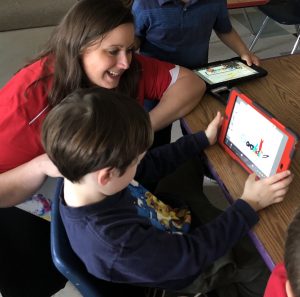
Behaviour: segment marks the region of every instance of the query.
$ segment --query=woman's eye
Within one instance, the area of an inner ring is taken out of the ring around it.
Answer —
[[[129,48],[129,50],[128,48],[126,52],[129,54],[134,53],[135,49],[136,48]]]
[[[115,50],[110,50],[108,51],[110,55],[113,55],[114,56],[118,54],[119,50],[117,49]]]

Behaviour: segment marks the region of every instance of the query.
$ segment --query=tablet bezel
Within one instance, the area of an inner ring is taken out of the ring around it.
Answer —
[[[253,64],[249,67],[246,62],[238,57],[237,57],[229,59],[217,61],[210,63],[209,63],[202,67],[197,68],[193,70],[199,77],[205,81],[208,90],[214,89],[220,87],[225,86],[229,88],[234,86],[236,84],[260,77],[266,76],[268,73],[266,70],[259,66],[257,66]],[[211,83],[206,80],[203,76],[198,73],[199,70],[202,70],[213,66],[217,66],[226,63],[231,62],[234,61],[240,62],[256,71],[257,71],[257,73],[242,77],[211,84]]]
[[[239,98],[244,102],[252,107],[256,111],[278,128],[281,132],[287,136],[287,141],[276,170],[275,173],[281,172],[286,170],[289,168],[295,149],[297,143],[299,138],[294,132],[287,128],[281,123],[272,115],[262,107],[236,89],[232,89],[229,98],[228,103],[226,107],[224,118],[221,129],[219,134],[218,141],[222,148],[249,173],[255,172],[245,164],[243,160],[228,147],[225,142],[228,129],[232,114],[237,98]],[[257,172],[255,173],[260,177],[265,177]]]

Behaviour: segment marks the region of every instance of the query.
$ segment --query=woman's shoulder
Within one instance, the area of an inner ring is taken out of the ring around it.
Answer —
[[[161,98],[166,90],[170,85],[173,80],[173,73],[172,69],[176,69],[180,67],[171,63],[165,62],[154,58],[136,54],[135,57],[140,65],[140,73],[138,100],[143,104],[144,98],[152,100],[154,99],[156,100]]]
[[[0,91],[0,127],[4,128],[0,130],[0,141],[3,146],[1,146],[0,163],[0,173],[11,169],[30,160],[44,152],[41,144],[40,137],[41,126],[48,110],[48,93],[51,83],[49,78],[42,79],[43,70],[43,66],[46,60],[41,59],[23,68],[14,75],[11,79]]]
[[[24,67],[15,74],[0,91],[1,102],[0,105],[3,107],[8,107],[12,110],[23,110],[24,116],[28,117],[31,112],[35,113],[39,110],[43,109],[48,103],[48,94],[51,88],[53,79],[53,72],[51,64],[47,58],[42,58]]]
[[[37,82],[41,82],[45,78],[51,76],[53,73],[53,67],[51,66],[52,62],[46,57],[45,57],[25,66],[15,73],[12,77],[0,91],[1,97],[11,97],[10,94],[15,95],[19,93],[21,94],[25,92],[29,87],[33,85]],[[45,67],[47,62],[50,66]],[[45,73],[45,69],[47,69],[47,74]]]
[[[143,66],[147,67],[151,67],[155,66],[163,68],[167,68],[171,69],[175,67],[175,65],[171,63],[165,61],[159,60],[155,58],[147,56],[146,56],[136,53],[135,56],[136,60],[140,63],[143,68]]]

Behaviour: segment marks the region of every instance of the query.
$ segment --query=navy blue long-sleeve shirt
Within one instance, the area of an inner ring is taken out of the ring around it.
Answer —
[[[118,282],[170,289],[181,289],[190,284],[209,265],[224,254],[237,243],[258,220],[257,213],[244,201],[239,199],[220,216],[208,224],[191,230],[187,228],[189,215],[188,210],[180,210],[167,207],[143,188],[131,186],[114,195],[108,197],[100,202],[81,207],[67,207],[62,195],[61,199],[60,210],[69,239],[73,249],[85,264],[89,272],[99,278],[114,282]],[[173,170],[186,160],[196,155],[209,144],[204,132],[193,135],[185,136],[175,143],[156,148],[148,152],[138,167],[135,179],[139,181],[158,180]],[[179,219],[175,218],[171,224],[166,218],[165,213],[166,207],[171,218],[178,214]]]

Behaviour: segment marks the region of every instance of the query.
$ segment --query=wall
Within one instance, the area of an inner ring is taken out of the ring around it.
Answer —
[[[37,27],[50,26],[56,25],[65,13],[77,0],[0,0],[0,31],[3,31],[20,29]]]

